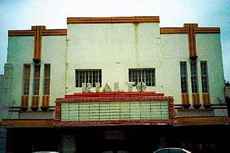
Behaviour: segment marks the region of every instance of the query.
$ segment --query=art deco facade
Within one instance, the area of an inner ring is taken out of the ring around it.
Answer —
[[[90,135],[81,133],[90,133],[96,137],[87,144],[95,147],[96,152],[102,152],[109,148],[111,141],[119,146],[125,145],[130,146],[139,142],[134,140],[139,138],[145,130],[132,129],[138,127],[147,128],[147,131],[161,130],[165,127],[187,127],[199,125],[206,125],[210,126],[217,125],[223,126],[229,123],[224,100],[224,81],[220,31],[219,27],[201,27],[197,24],[189,23],[179,27],[160,27],[160,21],[158,16],[151,16],[145,17],[67,17],[67,29],[48,29],[44,26],[34,26],[29,30],[9,30],[7,63],[5,65],[5,72],[1,79],[0,102],[9,107],[8,114],[2,114],[2,125],[9,132],[7,150],[13,152],[19,148],[20,130],[29,129],[28,132],[36,135],[38,139],[29,137],[21,151],[28,152],[46,148],[66,152],[77,152],[79,146],[79,152],[88,152],[78,145],[86,146],[83,140]],[[39,132],[50,133],[57,140],[43,144],[38,134]],[[146,152],[150,151],[151,142],[146,140]],[[127,151],[134,152],[140,148],[132,149],[126,147]],[[160,141],[163,135],[158,135],[155,139]],[[94,127],[92,132],[87,131],[87,127]],[[137,137],[130,141],[134,133],[137,133]],[[101,145],[108,148],[97,147]],[[97,135],[98,130],[101,135]],[[93,140],[99,144],[94,144]],[[128,126],[131,130],[126,129]]]

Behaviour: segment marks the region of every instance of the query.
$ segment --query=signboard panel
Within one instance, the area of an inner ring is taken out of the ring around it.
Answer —
[[[169,119],[168,105],[168,101],[152,101],[154,102],[148,101],[144,102],[146,101],[137,102],[139,101],[135,101],[133,102],[97,102],[91,103],[93,102],[77,103],[62,103],[61,106],[61,120],[64,121],[97,121],[118,120],[165,120]]]

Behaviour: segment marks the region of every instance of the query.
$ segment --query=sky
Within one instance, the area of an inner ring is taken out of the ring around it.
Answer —
[[[0,72],[1,75],[4,71],[4,63],[6,63],[7,51],[8,30],[13,30],[30,29],[32,25],[46,25],[47,28],[66,28],[66,17],[103,16],[160,16],[160,26],[183,26],[184,23],[199,23],[199,26],[217,26],[221,28],[221,40],[223,56],[223,60],[225,80],[230,81],[230,0],[0,0]]]

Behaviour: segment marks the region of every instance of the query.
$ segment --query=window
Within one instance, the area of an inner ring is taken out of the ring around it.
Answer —
[[[134,69],[129,69],[129,82],[135,82],[136,85],[139,82],[143,82],[148,86],[155,86],[155,69],[153,68],[138,68]]]
[[[100,83],[100,87],[102,83],[101,79],[102,81],[102,74],[101,76],[102,72],[101,69],[78,69],[76,70],[75,71],[75,77],[76,83],[76,87],[82,87],[82,83],[91,83],[93,87],[96,87],[96,83]]]
[[[34,69],[34,75],[33,90],[33,95],[39,95],[39,90],[40,76],[40,65],[39,64],[35,64]]]
[[[30,64],[24,64],[23,71],[23,95],[29,95],[30,80],[30,71],[31,69]]]
[[[44,67],[44,86],[42,87],[44,87],[43,91],[44,93],[42,94],[47,95],[51,94],[50,93],[50,64],[45,64]]]
[[[197,64],[196,60],[191,60],[191,76],[192,90],[193,93],[197,93],[198,91],[198,85],[197,70]]]
[[[187,76],[187,63],[185,62],[180,62],[180,68],[181,82],[181,89],[183,93],[187,93],[188,91]]]
[[[201,63],[201,73],[202,87],[202,92],[208,92],[208,74],[207,65],[207,61],[201,61],[200,65]]]

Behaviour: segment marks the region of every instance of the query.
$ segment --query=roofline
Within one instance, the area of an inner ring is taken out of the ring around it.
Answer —
[[[134,16],[132,17],[68,17],[67,20],[67,24],[103,24],[110,23],[108,24],[119,23],[160,23],[160,21],[159,16]],[[188,33],[188,28],[191,26],[195,27],[194,28],[194,32],[198,34],[210,34],[208,33],[215,34],[219,34],[220,32],[220,27],[199,27],[197,23],[185,23],[183,27],[160,27],[160,34],[184,34]],[[38,25],[40,26],[32,26],[31,30],[8,30],[8,35],[9,37],[16,36],[33,36],[35,35],[36,27],[40,27],[41,29],[41,35],[44,36],[66,36],[67,34],[67,29],[48,29],[47,30],[45,26]]]
[[[67,34],[67,29],[46,29],[45,26],[33,26],[32,25],[31,30],[8,30],[8,35],[9,37],[14,36],[33,36],[35,35],[36,27],[42,27],[41,34],[43,36],[66,36]]]
[[[110,23],[108,24],[115,23],[160,23],[160,19],[159,16],[126,16],[122,17],[67,17],[67,24],[103,24]]]
[[[187,33],[185,28],[183,27],[161,27],[160,30],[160,34],[185,34]],[[195,29],[195,32],[199,34],[200,33],[220,33],[220,28],[218,27],[199,27]]]
[[[193,28],[194,26],[194,32],[199,34],[200,33],[220,33],[220,27],[200,27],[199,28],[198,23],[185,23],[183,27],[161,27],[160,30],[160,34],[186,34],[188,32],[188,28],[192,26]]]

